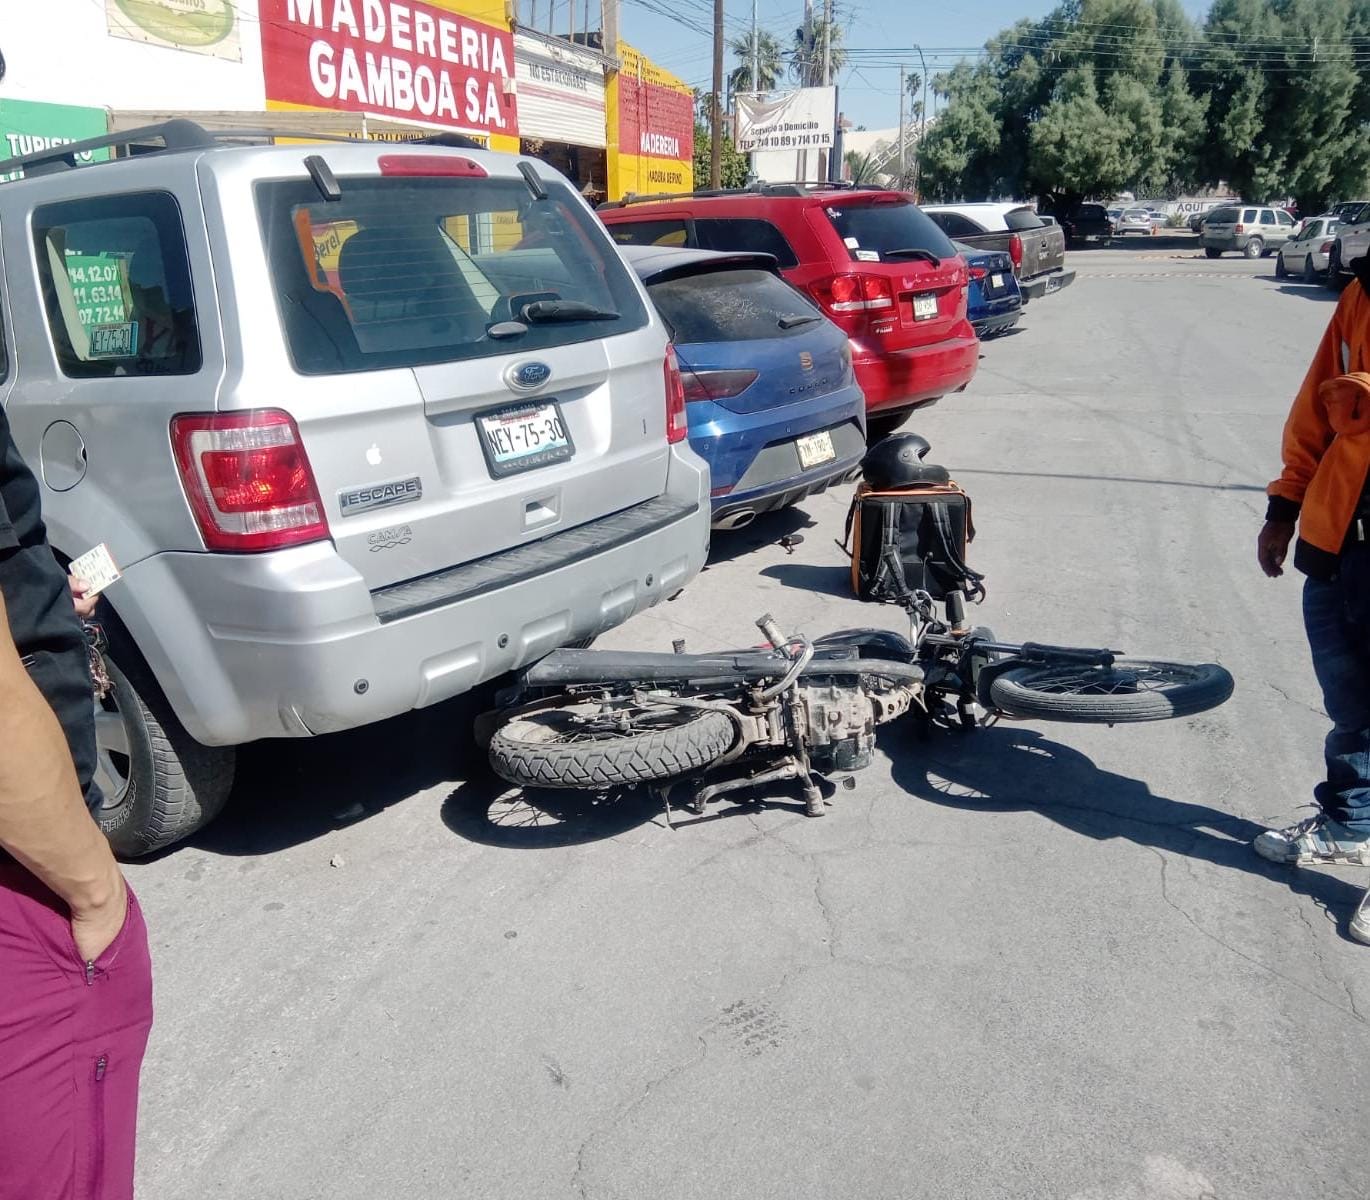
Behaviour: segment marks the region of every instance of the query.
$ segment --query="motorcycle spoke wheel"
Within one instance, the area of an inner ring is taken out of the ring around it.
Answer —
[[[1215,664],[1190,664],[1124,659],[1107,668],[1072,664],[1029,665],[1010,670],[992,680],[989,694],[995,708],[1008,716],[1068,722],[1113,724],[1160,720],[1192,715],[1218,706],[1230,697],[1234,686],[1229,672]]]
[[[491,766],[500,777],[523,787],[601,789],[676,777],[707,766],[727,752],[736,736],[733,722],[720,711],[652,704],[640,705],[627,699],[593,700],[517,715],[494,733],[489,748]]]

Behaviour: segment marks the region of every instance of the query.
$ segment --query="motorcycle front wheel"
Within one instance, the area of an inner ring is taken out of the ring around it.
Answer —
[[[1014,668],[992,679],[989,696],[995,709],[1014,717],[1064,722],[1110,724],[1152,721],[1188,716],[1219,706],[1231,696],[1234,684],[1230,673],[1216,664],[1191,664],[1121,659],[1108,668],[1073,664],[1040,664]]]
[[[636,784],[688,774],[717,760],[729,750],[736,736],[734,724],[723,712],[661,705],[638,705],[630,701],[592,700],[517,716],[497,730],[490,740],[489,757],[494,772],[507,781],[525,787],[598,789]]]

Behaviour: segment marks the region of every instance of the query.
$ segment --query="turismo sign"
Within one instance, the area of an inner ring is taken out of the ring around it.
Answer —
[[[261,25],[266,96],[269,100],[510,134],[517,133],[518,124],[513,92],[513,44],[507,31],[416,0],[261,0]]]
[[[0,161],[103,135],[108,131],[108,116],[102,109],[11,100],[0,100]],[[77,155],[77,162],[84,163],[109,158],[108,149]],[[22,171],[0,173],[0,182],[20,178]]]

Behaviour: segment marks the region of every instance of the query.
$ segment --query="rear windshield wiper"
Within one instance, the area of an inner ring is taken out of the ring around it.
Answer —
[[[922,258],[936,265],[940,266],[942,259],[926,248],[910,247],[884,251],[884,258]]]
[[[780,317],[778,323],[779,327],[784,331],[821,320],[818,314],[787,314]]]
[[[539,300],[524,305],[518,315],[520,320],[534,324],[583,321],[604,321],[620,319],[621,314],[615,311],[600,309],[584,302],[572,300]]]

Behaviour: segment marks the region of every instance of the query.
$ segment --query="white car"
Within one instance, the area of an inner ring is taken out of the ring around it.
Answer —
[[[1152,230],[1151,214],[1147,209],[1139,207],[1125,209],[1114,222],[1113,237],[1121,237],[1130,233],[1150,236]]]
[[[1331,253],[1341,224],[1336,215],[1324,214],[1304,221],[1298,232],[1280,250],[1276,263],[1276,276],[1281,278],[1299,274],[1307,283],[1326,277]]]

